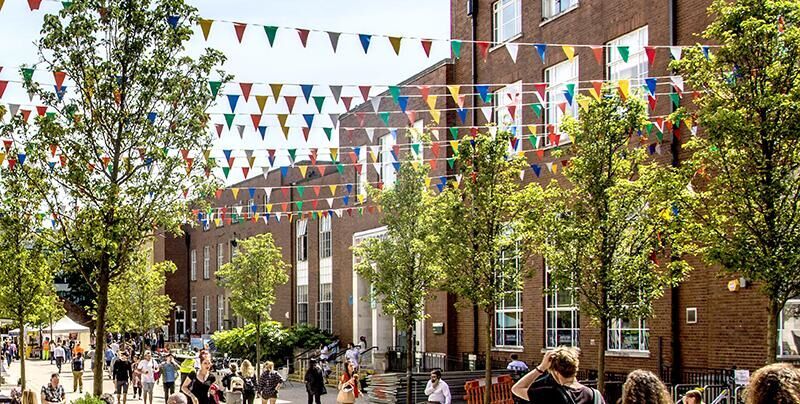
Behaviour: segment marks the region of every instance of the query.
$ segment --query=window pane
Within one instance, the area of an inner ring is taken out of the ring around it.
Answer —
[[[787,302],[781,313],[779,321],[779,343],[780,355],[793,356],[800,355],[800,300],[792,299]]]

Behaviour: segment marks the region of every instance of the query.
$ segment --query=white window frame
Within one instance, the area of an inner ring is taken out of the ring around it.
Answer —
[[[324,216],[324,215],[320,217],[319,226],[319,243],[320,259],[330,258],[332,255],[332,219],[330,215]]]
[[[211,323],[210,318],[211,316],[210,297],[209,295],[205,295],[203,300],[204,306],[204,323],[203,321],[204,326],[203,333],[206,333],[211,330]]]
[[[333,318],[332,313],[332,302],[333,298],[332,283],[328,282],[326,283],[320,283],[319,291],[318,316],[318,328],[332,333],[332,322]]]
[[[190,253],[191,260],[190,269],[190,280],[192,281],[196,281],[197,279],[197,258],[196,249],[192,249]]]
[[[545,146],[550,146],[551,142],[548,136],[550,125],[553,125],[555,133],[562,135],[558,144],[560,144],[570,141],[560,128],[565,115],[576,117],[578,116],[578,105],[577,101],[579,77],[579,69],[580,65],[578,55],[571,60],[566,60],[550,67],[545,70],[545,81],[547,85],[545,96],[545,129],[543,134]],[[558,104],[567,101],[565,93],[568,84],[575,84],[575,89],[574,98],[572,104],[567,103],[565,111],[563,114]]]
[[[234,246],[234,244],[231,239],[228,244],[229,244],[230,250],[230,258],[231,262],[237,255],[238,253],[238,240],[237,242],[237,246]]]
[[[522,34],[522,0],[497,0],[492,5],[492,22],[493,44],[496,45],[509,41]]]
[[[197,297],[195,296],[191,298],[191,333],[196,333],[197,331],[198,316]]]
[[[624,319],[614,319],[609,322],[607,344],[606,351],[617,352],[649,352],[649,338],[650,330],[647,325],[647,320],[639,318],[632,318],[629,322],[628,326],[624,326]],[[631,335],[635,334],[637,341],[634,348],[623,348],[623,339],[625,334]]]
[[[203,279],[207,279],[206,280],[210,278],[210,247],[211,246],[207,245],[203,247]]]
[[[545,347],[548,349],[553,349],[563,345],[575,347],[580,347],[580,323],[579,310],[574,288],[570,288],[571,292],[562,292],[553,287],[551,293],[547,293],[544,297],[545,315]],[[570,316],[570,328],[558,327],[559,319],[561,314]],[[546,290],[551,289],[550,275],[551,271],[549,267],[545,265],[544,286]],[[571,342],[568,344],[561,342],[559,338],[559,332],[569,332]],[[561,304],[560,299],[564,295],[568,295],[568,304]],[[554,320],[551,323],[551,312]],[[551,339],[551,333],[554,335]]]
[[[223,243],[218,243],[217,246],[217,269],[219,270],[224,264],[224,247]]]
[[[800,297],[788,300],[779,314],[778,323],[778,357],[789,358],[793,358],[800,357],[800,342],[797,342],[796,335],[800,338]],[[786,314],[789,310],[793,310],[792,319],[786,320]],[[791,320],[793,327],[788,329],[785,324]],[[794,309],[786,309],[790,305],[794,306]],[[794,351],[791,350],[791,344],[794,344]]]
[[[248,203],[246,208],[247,216],[245,216],[249,219],[252,219],[250,218],[254,217],[254,213],[251,208],[255,204],[255,200],[252,198],[251,197],[248,201]],[[258,209],[256,206],[256,213]]]
[[[217,326],[217,330],[221,331],[224,330],[224,316],[225,310],[224,295],[217,295],[217,319],[218,323]]]
[[[544,20],[548,20],[559,16],[577,7],[579,3],[579,0],[543,0],[542,13],[543,13],[542,18]]]
[[[523,290],[520,284],[520,288],[515,291],[509,291],[506,293],[514,293],[514,306],[506,306],[506,300],[502,298],[495,310],[494,329],[494,347],[499,348],[504,348],[519,349],[523,347],[523,338],[524,334],[523,321],[523,309],[522,296]],[[512,262],[518,272],[520,269],[520,255],[519,246],[515,246],[513,252],[509,257],[505,251],[501,255],[500,259],[504,266],[508,262]],[[515,333],[516,344],[506,344],[505,337],[507,330]],[[509,315],[513,315],[517,318],[515,326],[507,326],[505,320],[510,319]]]
[[[298,262],[308,262],[308,223],[307,219],[301,219],[297,221],[296,226],[297,231],[296,236],[296,258]]]
[[[297,324],[308,324],[308,316],[309,312],[308,307],[308,284],[297,284]]]
[[[649,71],[648,72],[649,64],[645,49],[648,44],[648,27],[646,25],[635,30],[625,34],[612,40],[607,43],[606,60],[607,77],[609,81],[615,82],[621,79],[629,79],[631,91],[641,88],[645,83],[644,79],[648,77]],[[619,46],[629,46],[629,55],[627,63],[623,61],[617,48]]]
[[[366,196],[367,194],[368,177],[367,160],[367,156],[369,153],[367,146],[362,146],[362,151],[358,157],[358,165],[362,168],[360,173],[354,168],[356,177],[354,187],[355,185],[355,190],[354,195],[361,195]],[[353,203],[358,203],[357,198]]]
[[[510,131],[512,127],[516,128],[514,133],[516,137],[521,137],[522,131],[522,117],[523,113],[522,102],[522,82],[521,80],[499,89],[495,92],[493,97],[494,109],[494,116],[495,122],[499,128],[508,130]],[[516,109],[513,119],[508,109],[510,105],[515,105]]]
[[[396,180],[397,176],[393,163],[395,162],[393,155],[392,157],[393,148],[395,141],[394,136],[390,133],[380,137],[380,151],[379,160],[381,169],[379,174],[380,178],[379,182],[383,183],[384,187],[389,187],[393,186]]]

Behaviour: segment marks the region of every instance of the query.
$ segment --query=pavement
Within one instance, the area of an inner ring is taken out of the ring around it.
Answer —
[[[26,365],[26,371],[27,387],[36,392],[38,397],[42,387],[49,382],[51,374],[57,372],[56,366],[47,361],[35,360],[27,360]],[[73,392],[73,375],[68,366],[63,364],[60,376],[60,383],[65,389],[68,403],[91,391],[93,387],[93,373],[89,370],[85,371],[82,378],[84,394]],[[278,404],[297,403],[307,403],[307,396],[303,383],[292,382],[286,385],[279,393]],[[5,375],[5,383],[0,386],[0,394],[9,395],[20,375],[20,361],[14,361],[9,368],[9,375]],[[157,384],[154,393],[154,404],[165,404],[164,393],[162,384]],[[332,404],[336,403],[335,389],[328,388],[328,394],[322,396],[322,404]],[[112,382],[107,375],[104,375],[103,388],[103,393],[113,393],[114,389]],[[142,399],[132,399],[132,389],[129,389],[127,403],[134,404],[142,404]],[[254,404],[262,404],[261,400],[257,398]],[[86,361],[86,368],[90,369],[90,362]]]

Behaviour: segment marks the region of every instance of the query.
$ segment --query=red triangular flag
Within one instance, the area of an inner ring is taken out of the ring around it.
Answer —
[[[46,114],[47,110],[47,106],[37,106],[37,112],[39,116],[43,116]]]
[[[6,81],[0,80],[0,98],[2,98],[8,84],[8,81]]]
[[[648,95],[649,107],[650,105],[651,111],[654,111],[656,107],[657,100],[656,97],[655,97]]]
[[[36,10],[38,10],[40,6],[42,0],[28,0],[28,3],[31,11]]]
[[[430,166],[431,170],[435,170],[436,169],[436,165],[437,161],[438,160],[432,159],[428,161]]]
[[[426,85],[421,85],[423,86],[419,86],[419,90],[423,100],[427,100],[429,97],[430,88]]]
[[[595,58],[598,64],[602,66],[604,64],[602,58],[603,60],[603,47],[601,46],[592,46],[591,48]]]
[[[536,92],[539,96],[541,101],[545,101],[545,92],[547,87],[547,83],[536,83],[534,84]]]
[[[64,79],[65,81],[66,73],[64,72],[58,71],[53,73],[57,89],[60,91],[63,85]]]
[[[537,149],[535,152],[535,153],[540,160],[543,159],[544,153],[544,149]]]
[[[219,139],[220,138],[221,138],[222,131],[224,127],[224,125],[222,124],[215,124],[216,131]]]
[[[302,129],[303,135],[305,140],[308,141],[309,136],[310,132],[310,128],[306,127],[302,127]]]
[[[22,116],[24,121],[27,122],[32,111],[28,109],[21,109]]]
[[[365,102],[367,101],[369,97],[369,93],[371,88],[370,86],[359,86],[359,89]]]
[[[291,114],[293,110],[297,96],[285,96],[283,97],[287,105],[289,113]]]
[[[602,97],[602,88],[603,82],[599,80],[596,80],[592,81],[592,86],[596,93],[598,98],[601,97]]]
[[[486,41],[477,41],[475,44],[481,55],[484,62],[486,62],[488,55],[488,50],[490,46],[490,43]]]
[[[413,125],[416,121],[416,113],[418,113],[414,110],[410,110],[406,112],[406,114],[409,120],[410,125]]]
[[[432,154],[433,154],[435,158],[439,158],[439,151],[440,147],[439,143],[433,142],[432,141],[431,148]]]
[[[243,166],[242,168],[242,172],[244,176],[245,180],[248,176],[248,175],[250,168],[246,166]]]
[[[288,197],[289,188],[287,187],[281,187],[281,191],[285,199],[286,198]],[[285,211],[285,206],[284,209]]]
[[[649,65],[652,67],[654,63],[655,59],[656,52],[656,48],[652,46],[646,46],[644,47],[649,63]]]
[[[563,102],[558,104],[558,108],[561,109],[563,115],[564,114],[566,113],[566,108],[567,104],[566,102]]]
[[[318,186],[313,186],[312,188],[314,192],[317,197],[320,195],[320,191],[321,187],[317,185]]]
[[[258,130],[258,126],[259,126],[262,115],[260,114],[251,114],[251,119],[255,130]]]
[[[242,43],[244,32],[247,26],[247,24],[243,23],[239,23],[235,22],[236,23],[233,23],[234,27],[237,37],[239,43]]]
[[[431,40],[421,39],[421,44],[425,53],[427,57],[430,57],[430,53],[432,44],[432,41]]]
[[[307,46],[307,42],[310,31],[311,30],[306,29],[302,29],[298,28],[297,30],[301,43],[304,48]]]
[[[240,86],[242,93],[246,103],[249,99],[250,94],[252,87],[253,83],[240,83]]]
[[[515,119],[516,107],[517,106],[512,104],[507,107],[508,111],[511,116],[512,119]]]
[[[341,99],[343,102],[345,106],[347,111],[349,111],[351,107],[352,97],[346,96],[348,97],[342,96]]]
[[[319,171],[320,176],[324,176],[325,175],[325,171],[326,167],[325,165],[321,165],[317,167]]]

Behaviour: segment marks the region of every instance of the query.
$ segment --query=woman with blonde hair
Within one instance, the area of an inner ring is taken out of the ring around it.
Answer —
[[[778,363],[765,366],[755,372],[751,378],[746,393],[746,404],[781,404],[800,403],[800,371],[790,364],[784,363]]]
[[[277,402],[278,392],[284,381],[282,378],[274,368],[274,363],[268,360],[265,365],[265,369],[262,373],[258,381],[258,391],[263,401],[265,401],[269,404],[274,404]]]
[[[671,399],[669,393],[664,385],[658,377],[650,371],[642,370],[634,370],[628,376],[626,381],[623,386],[623,391],[621,400],[622,404],[671,404]]]
[[[241,364],[240,375],[244,382],[243,396],[244,404],[254,404],[256,394],[257,378],[256,380],[255,369],[249,360],[244,360]]]
[[[682,400],[682,404],[703,404],[703,400],[702,395],[700,391],[696,389],[687,392],[684,396]]]

